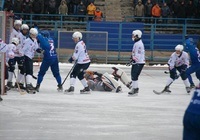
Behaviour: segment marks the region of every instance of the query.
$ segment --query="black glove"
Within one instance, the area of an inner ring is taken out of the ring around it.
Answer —
[[[37,49],[36,50],[37,53],[42,53],[44,51],[40,48],[39,48]]]
[[[68,60],[69,63],[72,63],[74,61],[72,57],[71,56]]]

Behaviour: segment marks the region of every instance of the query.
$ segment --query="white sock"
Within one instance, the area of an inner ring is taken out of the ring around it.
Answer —
[[[81,80],[81,82],[84,87],[88,87],[88,85],[86,79],[85,78]]]
[[[73,86],[74,87],[76,82],[76,78],[70,78],[70,86]]]
[[[19,82],[17,83],[21,82],[24,76],[24,74],[23,76],[20,72],[17,77],[16,82]]]
[[[171,79],[170,77],[167,81],[166,86],[169,86],[173,81],[172,77]]]
[[[26,78],[26,84],[31,84],[32,78],[32,76],[31,75],[27,75]]]
[[[138,88],[138,80],[136,81],[132,81],[132,88],[135,88],[133,89]]]
[[[185,87],[190,87],[190,83],[189,83],[188,79],[187,79],[183,81],[185,85]]]
[[[11,82],[12,82],[13,76],[14,73],[12,72],[8,72],[8,80],[6,81]]]

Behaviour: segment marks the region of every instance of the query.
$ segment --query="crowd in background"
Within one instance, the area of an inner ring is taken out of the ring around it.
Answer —
[[[3,9],[8,12],[19,13],[31,14],[31,13],[36,14],[53,14],[72,15],[89,15],[89,20],[101,21],[103,17],[103,15],[100,9],[94,5],[95,0],[13,0],[5,0],[5,1]],[[24,15],[23,18],[23,20],[27,20],[30,18],[29,15]],[[80,21],[84,21],[84,17],[81,17],[81,16],[77,19]],[[40,20],[40,16],[35,16],[35,20]],[[16,15],[21,18],[20,15]]]
[[[146,0],[148,1],[142,0],[135,0],[134,3],[134,5],[135,11],[134,16],[139,18],[136,19],[139,23],[142,19],[142,17],[154,17],[154,19],[161,18],[159,17],[166,18],[161,21],[164,23],[168,23],[167,18],[171,17],[174,18],[200,18],[200,0],[186,0],[188,1],[180,0],[171,0],[165,1],[162,3],[158,3],[158,1],[154,0]],[[150,18],[146,18],[146,20],[144,20],[148,23],[151,22]],[[174,20],[174,22],[178,22],[176,21]]]

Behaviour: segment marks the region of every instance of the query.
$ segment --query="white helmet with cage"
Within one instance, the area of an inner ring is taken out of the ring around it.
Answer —
[[[21,29],[22,30],[29,30],[29,26],[26,24],[22,24]]]
[[[20,44],[19,43],[19,39],[15,37],[13,38],[12,38],[11,42],[15,44],[16,45]]]
[[[82,38],[82,33],[77,31],[73,33],[72,37],[73,39],[78,38],[80,41]]]
[[[38,34],[38,33],[37,29],[33,28],[31,28],[29,32],[31,32],[29,33],[35,36],[39,35]]]
[[[183,45],[178,44],[175,48],[176,51],[178,51],[182,52],[184,48]]]
[[[15,20],[14,22],[14,26],[17,25],[22,25],[22,21],[20,20]]]

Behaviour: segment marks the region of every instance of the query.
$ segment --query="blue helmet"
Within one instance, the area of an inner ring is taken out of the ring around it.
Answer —
[[[45,30],[43,31],[41,31],[41,35],[45,37],[50,38],[50,34],[49,31]]]

